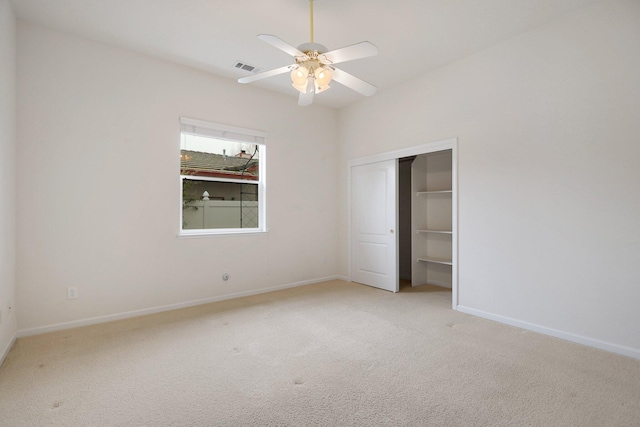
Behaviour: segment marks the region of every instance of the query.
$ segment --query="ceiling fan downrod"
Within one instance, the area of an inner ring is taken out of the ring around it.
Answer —
[[[314,43],[314,28],[313,9],[313,0],[309,0],[310,14],[310,43]]]

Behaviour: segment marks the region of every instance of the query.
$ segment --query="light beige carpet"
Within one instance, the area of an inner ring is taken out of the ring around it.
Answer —
[[[394,294],[360,285],[335,281],[106,324],[19,339],[0,369],[0,426],[242,426],[246,425],[349,426],[405,425],[426,426],[640,426],[640,361],[469,316],[450,309],[450,291],[428,286]]]

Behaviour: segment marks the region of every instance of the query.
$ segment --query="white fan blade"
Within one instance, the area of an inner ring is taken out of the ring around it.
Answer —
[[[312,104],[314,95],[314,91],[313,90],[309,90],[305,93],[300,93],[298,103],[299,106],[306,106]]]
[[[323,54],[319,57],[324,57],[328,60],[330,64],[335,64],[347,61],[368,57],[377,55],[378,51],[377,47],[368,41],[364,41],[359,43],[338,49]]]
[[[261,40],[272,45],[277,48],[294,57],[306,56],[306,55],[295,47],[275,36],[267,34],[261,34],[256,36]]]
[[[376,87],[346,72],[336,68],[334,68],[333,71],[332,79],[337,82],[365,96],[370,96],[376,93],[377,89]]]
[[[239,83],[248,83],[270,77],[285,73],[290,71],[294,65],[290,65],[282,67],[275,69],[269,70],[264,72],[249,76],[237,79]]]

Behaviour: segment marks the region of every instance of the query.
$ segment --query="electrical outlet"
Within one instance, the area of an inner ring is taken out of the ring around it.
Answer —
[[[69,300],[78,298],[78,287],[68,287],[67,290],[67,299]]]

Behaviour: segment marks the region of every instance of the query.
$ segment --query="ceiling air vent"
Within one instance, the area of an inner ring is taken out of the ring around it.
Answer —
[[[255,74],[261,71],[261,69],[257,67],[250,65],[240,61],[237,61],[234,66],[234,68],[235,68],[247,71]]]

